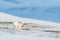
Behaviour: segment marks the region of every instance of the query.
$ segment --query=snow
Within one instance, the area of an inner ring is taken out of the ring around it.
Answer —
[[[60,37],[48,37],[47,35],[45,36],[40,36],[32,35],[28,32],[24,32],[22,31],[19,33],[13,33],[0,31],[0,40],[59,40],[60,38]]]
[[[10,32],[9,30],[8,32],[5,32],[6,30],[3,31],[0,31],[0,40],[60,40],[60,37],[59,38],[60,34],[52,33],[51,32],[42,32],[42,31],[36,31],[36,30],[34,30],[33,31],[31,30],[31,31],[20,31],[20,32],[14,32],[14,31],[12,31]],[[27,0],[16,0],[14,1],[14,0],[12,0],[10,1],[10,0],[4,0],[2,1],[2,0],[0,1],[1,4],[0,4],[0,7],[2,10],[4,9],[7,10],[11,8],[18,8],[19,9],[20,7],[48,7],[49,8],[52,7],[53,8],[53,7],[60,7],[60,0],[38,0],[36,1],[36,0],[29,0],[27,1]],[[50,26],[51,25],[51,26],[56,26],[57,29],[60,27],[60,23],[55,23],[55,22],[48,22],[48,21],[43,21],[43,20],[27,19],[27,18],[21,18],[21,17],[19,18],[19,17],[12,16],[7,14],[4,14],[4,13],[0,13],[0,22],[6,21],[5,22],[8,21],[8,22],[11,22],[12,21],[12,22],[15,22],[15,21],[27,22],[27,23],[36,23],[37,24],[46,26],[45,25],[49,25]],[[60,28],[59,31],[60,31]],[[21,3],[20,2],[21,2]],[[7,5],[6,5],[7,4]],[[3,8],[3,9],[2,8]],[[55,9],[54,9],[55,10]],[[39,15],[40,16],[40,15]],[[58,28],[57,28],[58,27]],[[49,29],[48,29],[49,30]],[[57,35],[58,35],[58,36]]]
[[[1,28],[0,33],[0,40],[59,40],[60,38],[60,34],[58,33],[59,34],[52,32],[45,32],[39,29],[40,30],[36,29],[38,30],[33,30],[33,29],[29,31],[25,31],[21,30],[23,31],[19,31],[9,30],[11,29],[5,30],[3,28],[3,32]],[[19,21],[20,22],[31,23],[38,24],[45,27],[45,25],[52,26],[50,27],[55,26],[57,27],[58,25],[58,29],[60,27],[60,23],[51,22],[40,20],[30,19],[19,17],[14,16],[10,15],[0,12],[0,16],[1,14],[0,18],[0,22],[8,22],[6,21],[11,22],[11,21],[14,22],[14,20],[18,22]],[[4,19],[4,20],[3,21],[3,19]]]
[[[52,26],[58,26],[59,28],[60,24],[60,23],[52,22],[40,20],[28,18],[19,17],[7,14],[3,12],[0,12],[0,22],[17,22],[28,23],[32,23],[42,25],[52,25],[50,26],[54,25]]]
[[[40,20],[27,18],[19,17],[18,17],[11,15],[1,12],[0,13],[0,22],[17,22],[26,23],[30,23],[37,24],[41,27],[42,25],[42,27],[46,27],[47,28],[48,27],[50,29],[49,27],[51,27],[51,30],[55,30],[60,31],[60,23],[52,22]],[[55,28],[52,28],[53,27]]]

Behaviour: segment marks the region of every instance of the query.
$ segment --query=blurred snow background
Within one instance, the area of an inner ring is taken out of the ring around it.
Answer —
[[[60,22],[60,0],[0,0],[0,11],[3,12],[9,13],[14,15],[23,17],[32,18],[44,20],[52,21],[56,22]],[[39,31],[41,32],[37,32],[33,31],[32,33],[28,32],[26,32],[14,33],[13,31],[11,32],[6,32],[0,31],[0,40],[60,40],[60,37],[57,37],[56,34],[52,33],[47,33]],[[40,34],[41,34],[41,35],[40,36]],[[44,36],[41,36],[42,35]],[[52,38],[52,36],[53,36],[53,37]]]
[[[30,31],[26,31],[14,32],[10,32],[0,31],[0,40],[60,40],[60,37],[56,36],[54,33],[42,32],[43,31],[37,32],[33,32],[35,31],[31,32],[32,31],[28,32]]]

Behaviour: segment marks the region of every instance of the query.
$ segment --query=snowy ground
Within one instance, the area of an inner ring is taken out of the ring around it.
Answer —
[[[46,32],[33,30],[29,30],[31,31],[21,31],[17,32],[17,31],[8,32],[4,31],[0,31],[0,40],[60,40],[60,37],[58,36],[54,33]]]

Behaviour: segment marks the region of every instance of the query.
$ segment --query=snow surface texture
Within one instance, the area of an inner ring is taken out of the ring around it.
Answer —
[[[25,16],[25,14],[24,13],[27,13],[26,16],[28,16],[31,17],[31,14],[30,13],[34,13],[32,14],[34,18],[34,15],[37,16],[40,18],[39,16],[41,16],[42,18],[48,19],[47,18],[51,18],[47,20],[52,20],[53,19],[53,21],[55,20],[55,21],[58,20],[58,22],[60,22],[60,19],[59,18],[60,18],[60,15],[59,14],[60,14],[60,11],[59,10],[60,10],[60,0],[0,0],[0,11],[4,11],[4,12],[7,12],[8,11],[9,13],[23,13],[20,16],[22,15]],[[20,33],[18,33],[16,32],[16,33],[12,31],[11,33],[10,32],[3,32],[3,31],[0,31],[0,40],[60,40],[60,37],[57,37],[56,34],[54,35],[54,33],[49,33],[48,34],[47,33],[46,34],[44,32],[40,32],[41,33],[41,35],[39,34],[39,32],[36,32],[34,31],[31,34],[30,32],[20,32]],[[52,37],[52,36],[48,37],[47,35],[52,35],[56,37]],[[41,15],[38,15],[39,13],[41,13]],[[42,10],[40,10],[42,6]],[[38,13],[38,14],[35,14],[35,13]],[[50,14],[53,14],[50,16]],[[58,17],[57,15],[59,15]],[[39,35],[37,35],[38,33]],[[42,34],[43,36],[41,36]],[[17,12],[14,11],[17,11]],[[48,14],[46,15],[46,14]],[[58,14],[56,15],[56,14]],[[47,15],[49,15],[47,16]],[[23,7],[23,8],[22,8]],[[45,7],[45,8],[44,7]],[[40,8],[40,9],[39,8]],[[23,11],[24,11],[24,12]],[[45,13],[45,14],[44,13]],[[23,14],[24,14],[24,15]],[[44,14],[44,15],[43,15]],[[30,16],[29,16],[30,15]],[[42,15],[42,16],[41,16]],[[42,17],[43,16],[43,17]],[[54,16],[54,17],[53,16]],[[44,34],[44,35],[43,34]]]
[[[46,32],[46,31],[45,32],[39,29],[39,30],[37,29],[37,30],[30,30],[30,31],[14,31],[14,30],[4,30],[4,29],[0,31],[1,36],[0,37],[1,40],[59,40],[60,39],[60,29],[59,29],[59,32],[57,33],[56,32]],[[8,15],[8,14],[4,14],[4,13],[0,12],[0,14],[1,15],[0,18],[1,20],[0,21],[8,20],[10,22],[12,17],[12,22],[14,19],[17,19],[20,20],[20,22],[25,22],[25,23],[27,22],[27,23],[36,23],[36,24],[45,25],[47,24],[47,25],[51,25],[51,28],[52,26],[56,26],[58,28],[60,27],[60,23],[48,22],[48,21],[34,20],[35,19],[19,18],[19,17],[15,17],[16,16]],[[15,18],[13,19],[13,18]],[[5,19],[3,20],[3,19]],[[5,17],[5,18],[4,17]],[[9,20],[8,19],[9,19]],[[45,26],[44,26],[45,27]],[[58,27],[57,26],[58,26]],[[44,38],[44,39],[43,39]]]
[[[12,32],[8,32],[0,31],[0,40],[60,40],[60,37],[58,36],[55,35],[57,34],[45,32],[39,31],[41,32],[31,31],[24,31],[16,32],[18,31]],[[52,34],[53,34],[53,35],[52,36]]]

